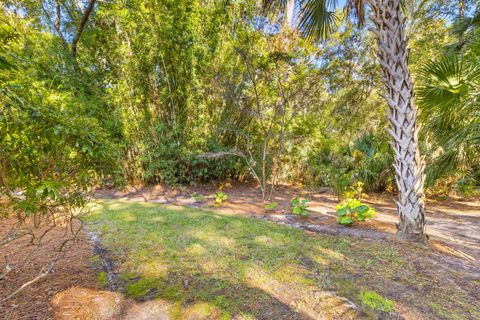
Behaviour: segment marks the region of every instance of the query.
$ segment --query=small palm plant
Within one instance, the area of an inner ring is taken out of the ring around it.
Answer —
[[[470,175],[475,175],[473,168],[480,166],[479,154],[480,146],[480,46],[480,12],[476,16],[459,20],[451,30],[451,34],[458,40],[446,48],[444,55],[425,64],[421,70],[419,80],[418,99],[425,118],[424,134],[428,140],[433,142],[430,164],[427,168],[427,185],[433,185],[437,179],[454,174],[459,175],[459,185],[467,181],[472,181]]]
[[[215,205],[219,206],[228,200],[229,198],[228,194],[227,194],[222,191],[220,191],[216,193],[215,198]]]

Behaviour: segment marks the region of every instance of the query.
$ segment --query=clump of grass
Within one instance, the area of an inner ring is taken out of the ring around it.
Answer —
[[[93,265],[97,264],[101,262],[100,257],[98,254],[97,254],[93,255],[93,256],[89,258],[89,262]]]
[[[125,290],[126,294],[130,297],[136,299],[144,297],[148,294],[152,287],[152,282],[148,279],[141,279],[134,281],[127,284]]]
[[[97,276],[97,280],[102,288],[107,288],[109,283],[108,282],[108,277],[107,273],[102,271]]]
[[[363,304],[364,304],[376,311],[390,312],[394,311],[394,307],[395,305],[394,301],[388,299],[383,297],[377,293],[373,291],[362,291],[360,295],[360,298]]]

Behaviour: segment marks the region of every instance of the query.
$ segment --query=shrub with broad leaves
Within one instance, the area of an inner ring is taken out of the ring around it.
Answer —
[[[350,225],[356,222],[361,221],[365,221],[366,219],[370,219],[374,217],[375,213],[374,209],[367,205],[362,203],[360,200],[351,198],[345,200],[339,204],[336,208],[337,220],[340,224],[345,225]]]
[[[302,216],[308,216],[309,214],[308,210],[307,212],[308,206],[308,204],[307,203],[311,201],[306,199],[301,200],[297,197],[295,197],[291,202],[292,213]]]

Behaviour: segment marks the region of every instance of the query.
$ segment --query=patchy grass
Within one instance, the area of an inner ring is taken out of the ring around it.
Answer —
[[[443,270],[437,273],[427,261],[419,260],[421,253],[415,246],[408,250],[392,243],[323,235],[308,235],[300,230],[246,217],[216,213],[200,209],[144,203],[112,201],[97,202],[91,215],[86,218],[89,228],[102,234],[102,243],[117,260],[126,294],[137,299],[161,297],[190,308],[194,312],[215,313],[217,318],[229,319],[238,314],[247,319],[304,319],[321,314],[326,318],[340,317],[344,319],[355,316],[340,297],[346,297],[364,309],[361,317],[374,318],[380,314],[385,318],[397,318],[400,305],[428,318],[444,318],[473,319],[480,318],[480,312],[473,289],[451,284],[460,276]]]
[[[103,272],[99,272],[97,276],[97,280],[102,288],[108,288],[108,277],[106,272],[102,271]]]
[[[360,296],[362,303],[377,311],[390,312],[394,311],[394,307],[395,303],[391,300],[387,299],[383,297],[377,293],[372,291],[363,291]]]

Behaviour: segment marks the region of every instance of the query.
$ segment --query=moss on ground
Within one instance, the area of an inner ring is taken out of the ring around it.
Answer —
[[[363,304],[364,304],[376,311],[390,312],[394,311],[394,307],[395,305],[394,301],[387,299],[383,297],[377,293],[372,291],[364,291],[360,293],[360,298]]]
[[[104,288],[108,288],[108,276],[106,272],[102,271],[103,272],[99,272],[97,276],[97,280],[101,287]]]
[[[321,308],[314,304],[322,299],[315,296],[318,292],[334,292],[364,307],[369,316],[391,314],[394,318],[397,305],[405,306],[428,318],[480,319],[480,312],[471,287],[451,285],[460,275],[444,271],[436,272],[416,247],[409,248],[384,241],[368,241],[347,237],[324,235],[308,235],[299,230],[256,219],[192,208],[145,203],[125,202],[111,200],[97,202],[93,209],[93,213],[86,218],[89,228],[102,234],[102,243],[117,260],[127,295],[139,299],[159,297],[187,306],[203,303],[226,319],[241,314],[245,319],[254,318],[285,319],[302,318],[310,308]]]

